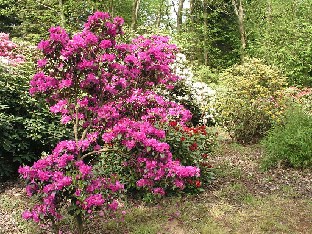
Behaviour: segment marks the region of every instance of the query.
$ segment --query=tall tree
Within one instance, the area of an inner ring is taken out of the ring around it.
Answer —
[[[60,24],[64,29],[65,27],[65,21],[66,23],[65,19],[64,8],[63,4],[63,0],[59,0],[59,10],[60,20]]]
[[[243,61],[245,52],[246,44],[247,43],[246,39],[246,35],[244,21],[244,10],[242,0],[232,0],[232,4],[234,9],[235,15],[237,16],[237,20],[240,34],[241,46],[241,61]]]
[[[140,0],[133,0],[132,14],[132,18],[131,27],[133,30],[136,30],[137,27],[138,15],[140,3]]]
[[[191,0],[190,4],[190,8],[186,11],[184,24],[183,22],[181,30],[178,36],[178,40],[183,51],[191,61],[193,61],[200,65],[205,65],[214,68],[221,69],[231,65],[239,61],[239,45],[240,47],[239,33],[236,21],[236,16],[232,7],[231,0]]]
[[[179,0],[178,3],[178,9],[176,15],[177,13],[177,32],[179,33],[181,30],[182,25],[183,21],[183,7],[185,0]]]
[[[204,39],[203,44],[204,42],[203,51],[204,65],[208,66],[209,61],[209,44],[208,37],[209,39],[208,32],[209,34],[208,23],[208,0],[203,0],[203,27]]]
[[[165,0],[160,0],[160,4],[159,5],[157,17],[156,22],[156,27],[159,28],[163,17],[164,11]]]

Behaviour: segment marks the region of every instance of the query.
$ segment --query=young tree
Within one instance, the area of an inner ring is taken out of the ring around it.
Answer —
[[[179,0],[178,3],[178,9],[176,14],[177,16],[177,24],[176,29],[177,27],[177,32],[179,33],[181,29],[183,21],[182,22],[183,16],[183,5],[185,1],[186,0]]]

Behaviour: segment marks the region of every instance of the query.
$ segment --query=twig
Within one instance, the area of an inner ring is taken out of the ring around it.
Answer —
[[[83,156],[80,157],[80,160],[82,160],[87,157],[91,155],[103,152],[112,151],[117,151],[117,149],[109,148],[105,148],[101,149],[97,151],[93,151],[83,155]]]

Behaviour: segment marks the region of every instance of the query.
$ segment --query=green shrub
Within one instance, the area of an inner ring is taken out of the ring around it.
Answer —
[[[30,76],[35,73],[32,62],[27,62],[17,67],[12,67],[4,65],[0,63],[0,148],[0,180],[10,176],[14,173],[19,165],[32,163],[33,161],[37,160],[43,151],[47,152],[51,150],[54,145],[61,139],[69,137],[67,129],[63,126],[59,127],[58,119],[51,115],[46,105],[38,102],[28,94]]]
[[[284,108],[284,104],[283,91],[286,84],[285,79],[276,68],[263,64],[259,59],[247,59],[242,65],[236,65],[228,69],[220,76],[222,89],[217,97],[217,111],[219,114],[219,120],[228,130],[232,138],[241,143],[250,143],[258,141],[270,128],[274,120],[278,119],[282,113]]]
[[[195,66],[193,64],[192,70],[194,74],[194,78],[199,81],[209,84],[213,83],[214,84],[218,83],[219,77],[219,75],[216,69],[214,69],[208,66],[203,65],[199,65]]]
[[[312,167],[312,116],[303,111],[302,108],[297,106],[291,108],[286,111],[285,116],[282,122],[278,125],[274,126],[269,132],[267,136],[263,139],[262,143],[264,147],[265,151],[265,157],[262,164],[263,168],[268,168],[276,165],[282,163],[288,166],[301,168],[308,167]]]

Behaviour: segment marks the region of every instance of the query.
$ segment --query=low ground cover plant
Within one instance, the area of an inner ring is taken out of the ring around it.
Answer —
[[[105,157],[99,156],[104,154],[111,156],[118,155],[123,166],[130,165],[134,176],[129,182],[135,181],[136,188],[162,197],[170,189],[184,189],[189,181],[200,177],[200,170],[196,163],[184,164],[183,158],[174,157],[170,144],[166,142],[166,132],[161,125],[174,121],[182,128],[186,128],[192,114],[181,105],[168,100],[154,91],[153,87],[160,86],[170,89],[179,78],[174,74],[170,66],[174,61],[177,50],[176,46],[169,43],[168,37],[156,36],[147,37],[139,36],[129,44],[119,43],[119,37],[122,33],[123,18],[112,18],[108,13],[98,12],[90,16],[82,31],[70,37],[62,27],[54,27],[50,29],[50,37],[40,42],[38,47],[42,52],[42,58],[38,60],[38,71],[30,82],[30,93],[46,100],[52,113],[61,115],[61,123],[73,127],[73,139],[60,141],[52,152],[38,161],[31,167],[21,167],[19,171],[28,184],[26,189],[29,195],[37,197],[38,204],[23,214],[24,218],[30,219],[58,230],[57,222],[62,218],[61,209],[66,210],[77,218],[79,234],[83,232],[83,219],[111,211],[116,211],[120,205],[117,194],[125,188],[119,180],[119,175],[110,173],[99,166],[101,161],[106,165]],[[123,181],[126,185],[128,180]]]

